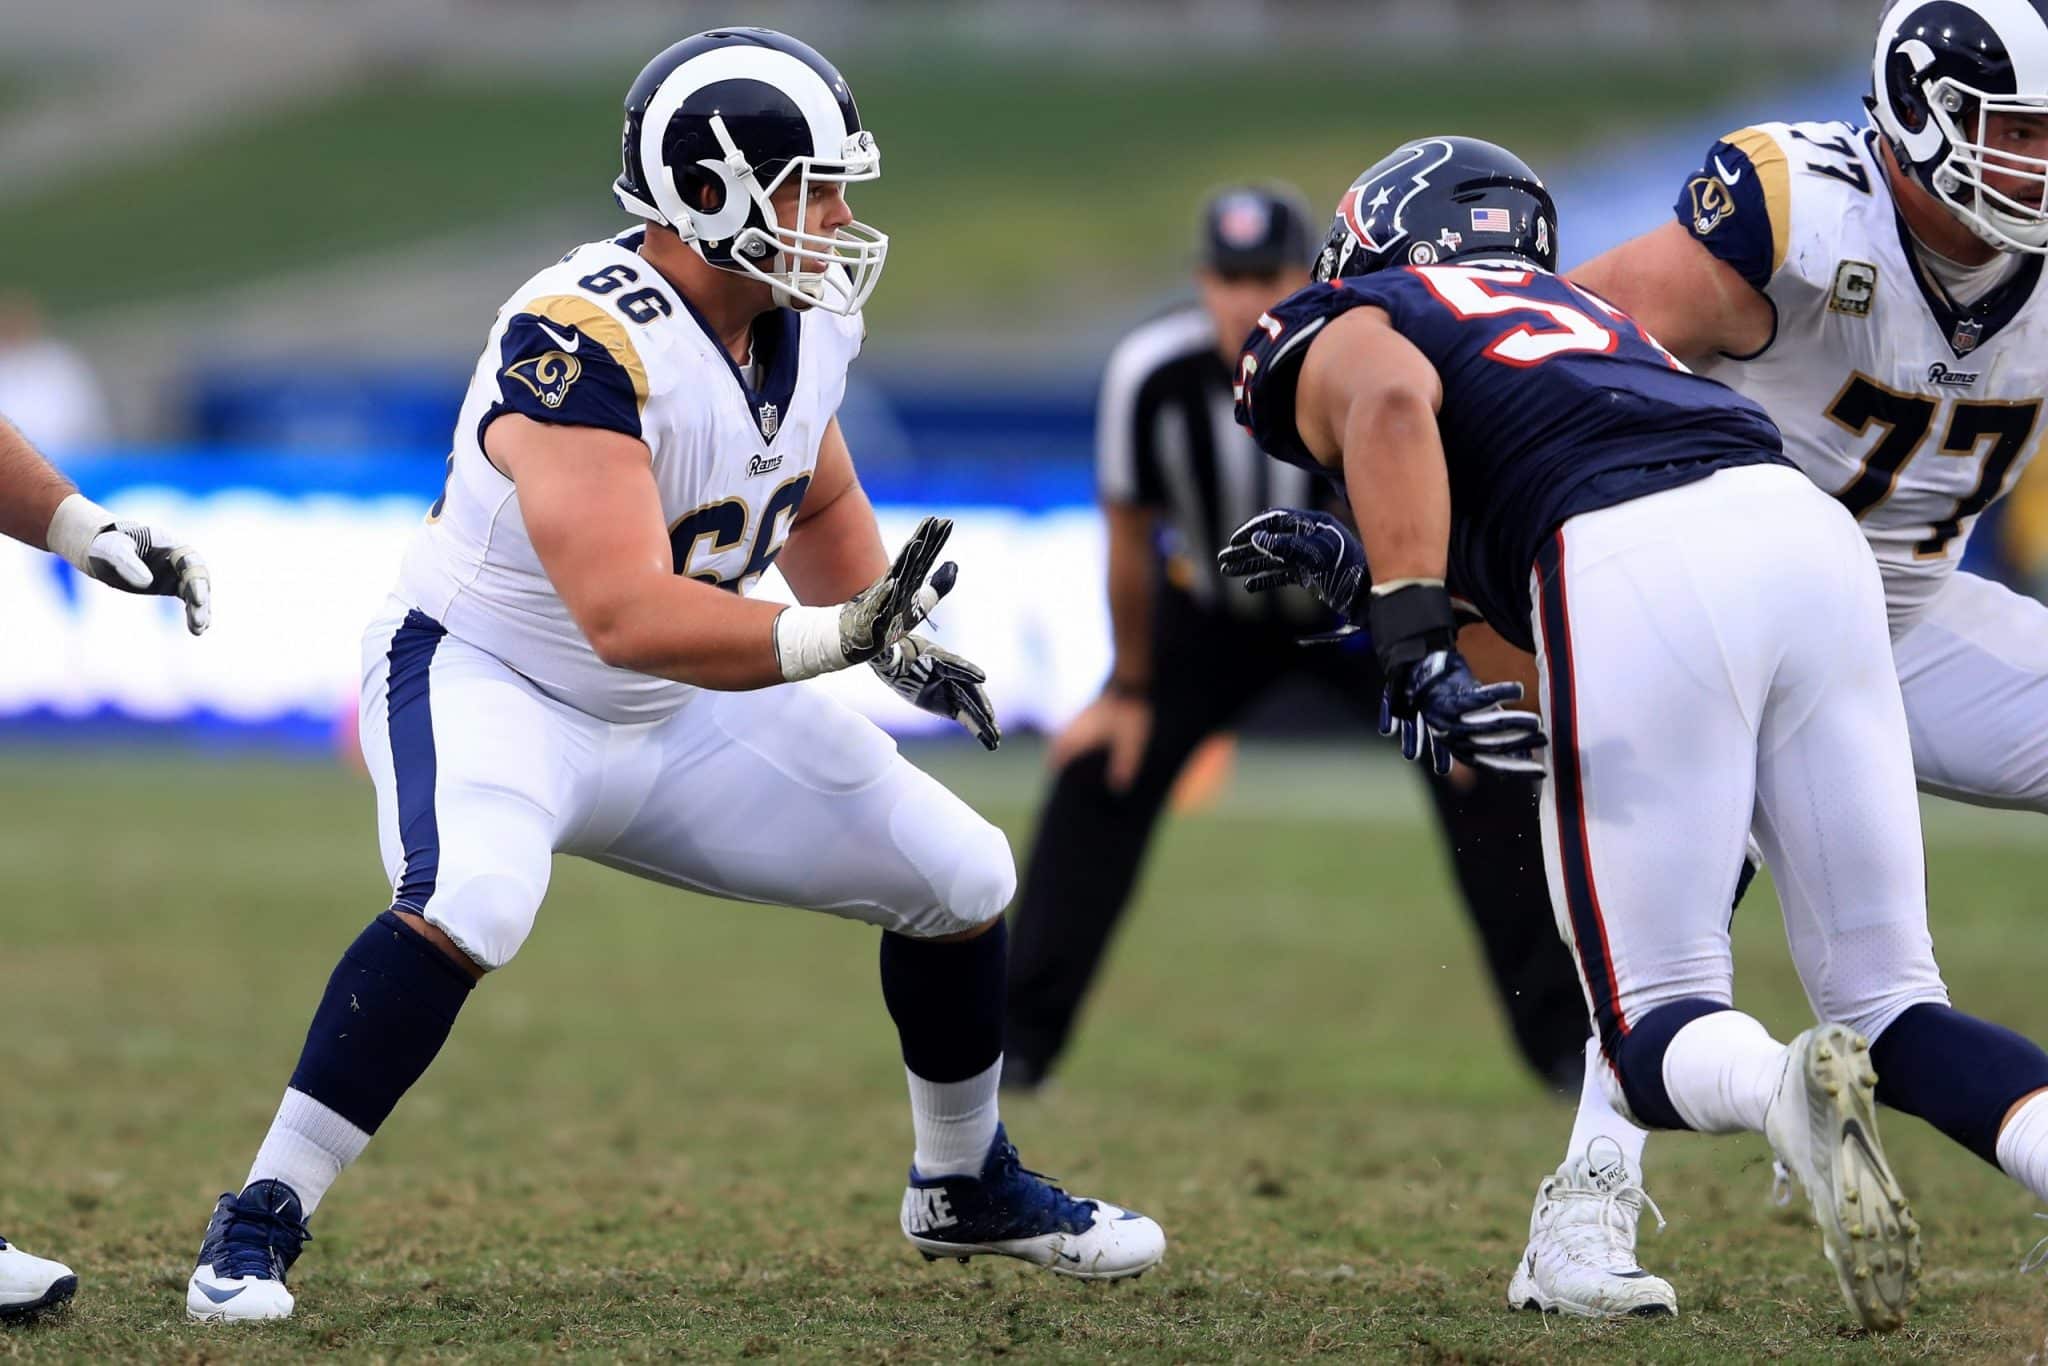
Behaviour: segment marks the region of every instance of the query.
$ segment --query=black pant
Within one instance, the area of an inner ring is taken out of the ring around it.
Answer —
[[[1373,656],[1363,648],[1297,645],[1294,630],[1208,611],[1179,591],[1162,592],[1155,624],[1151,735],[1134,783],[1121,794],[1108,789],[1104,750],[1081,755],[1058,774],[1043,813],[1012,922],[1005,1077],[1030,1085],[1044,1077],[1064,1050],[1078,1010],[1132,890],[1156,821],[1187,757],[1206,737],[1226,728],[1259,696],[1290,676],[1304,675],[1330,682],[1369,725],[1376,723],[1382,681]],[[1573,961],[1555,929],[1542,862],[1536,784],[1518,779],[1460,772],[1453,780],[1429,776],[1428,785],[1455,864],[1456,875],[1517,1043],[1527,1063],[1546,1079],[1576,1094],[1590,1025]]]

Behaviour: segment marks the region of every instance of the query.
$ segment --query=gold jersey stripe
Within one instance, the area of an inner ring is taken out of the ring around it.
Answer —
[[[1776,275],[1782,266],[1788,250],[1790,237],[1790,207],[1789,166],[1785,153],[1775,138],[1762,129],[1752,127],[1730,134],[1723,141],[1745,154],[1754,170],[1766,204],[1772,235],[1772,276]]]
[[[565,326],[575,328],[604,347],[631,379],[639,411],[644,412],[649,392],[647,373],[634,345],[622,324],[593,301],[580,295],[560,294],[535,298],[520,306],[515,312],[529,314]]]

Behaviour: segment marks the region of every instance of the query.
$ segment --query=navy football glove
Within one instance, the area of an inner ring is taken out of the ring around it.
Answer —
[[[990,752],[1001,744],[1001,732],[984,686],[985,672],[966,659],[940,647],[926,637],[914,633],[906,635],[870,662],[873,669],[894,691],[923,711],[955,721]]]
[[[1303,586],[1348,623],[1353,621],[1368,579],[1365,551],[1357,535],[1339,519],[1326,513],[1288,509],[1269,509],[1236,528],[1218,557],[1218,568],[1228,577],[1243,579],[1246,590],[1257,593],[1288,585]]]
[[[1442,584],[1431,580],[1409,580],[1370,592],[1365,609],[1385,683],[1380,722],[1382,734],[1400,732],[1404,756],[1415,761],[1427,751],[1437,773],[1448,774],[1454,757],[1476,768],[1540,777],[1545,769],[1537,754],[1546,742],[1538,716],[1502,707],[1524,695],[1519,683],[1480,684],[1455,646],[1458,613]]]
[[[1384,736],[1399,732],[1403,756],[1416,761],[1427,753],[1438,775],[1449,773],[1453,757],[1475,768],[1540,778],[1546,772],[1537,752],[1547,743],[1539,717],[1531,713],[1504,709],[1502,704],[1521,700],[1524,691],[1519,683],[1480,684],[1457,649],[1437,650],[1390,673],[1381,708],[1380,729]]]

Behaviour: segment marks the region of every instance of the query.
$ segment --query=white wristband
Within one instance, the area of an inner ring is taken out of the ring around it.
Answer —
[[[840,642],[840,619],[842,608],[838,606],[789,606],[775,617],[773,637],[778,663],[786,680],[794,682],[841,670],[849,666]]]
[[[104,529],[116,521],[109,511],[75,491],[60,502],[47,529],[45,538],[48,549],[83,572],[88,572],[88,556],[91,544]]]

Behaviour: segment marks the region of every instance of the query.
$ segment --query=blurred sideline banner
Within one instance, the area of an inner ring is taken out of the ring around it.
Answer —
[[[444,459],[437,453],[367,457],[221,455],[192,453],[65,462],[68,474],[116,513],[161,525],[202,551],[213,573],[214,625],[204,638],[188,637],[177,604],[120,593],[85,580],[56,558],[0,539],[0,600],[7,608],[0,641],[0,740],[124,739],[162,732],[222,746],[328,747],[352,734],[360,670],[360,635],[394,584],[401,555],[438,488]],[[932,635],[981,664],[1005,729],[1055,726],[1094,695],[1109,665],[1100,515],[1087,504],[1048,504],[1034,508],[912,501],[870,481],[886,541],[893,547],[927,512],[944,512],[957,522],[947,554],[962,566],[959,586],[938,611]],[[943,731],[946,724],[902,703],[864,668],[814,682],[900,735]],[[760,595],[788,600],[780,576],[770,572]]]

